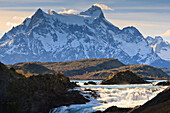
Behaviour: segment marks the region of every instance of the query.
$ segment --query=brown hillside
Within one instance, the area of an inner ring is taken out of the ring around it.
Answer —
[[[105,69],[100,71],[95,71],[83,74],[84,75],[78,75],[71,78],[74,79],[85,79],[83,78],[87,79],[89,78],[94,79],[98,78],[103,79],[107,77],[112,73],[114,72],[121,71],[129,70],[141,77],[147,79],[167,79],[169,77],[166,73],[161,70],[162,69],[157,68],[147,65],[131,65],[129,66],[122,66],[118,68],[109,69]]]
[[[170,76],[170,68],[159,68],[162,70]]]
[[[109,59],[104,58],[100,59],[87,59],[75,61],[61,62],[33,62],[23,63],[19,63],[12,65],[7,66],[10,67],[14,67],[17,71],[18,72],[26,74],[25,73],[25,72],[30,74],[41,74],[41,70],[40,71],[39,67],[35,66],[33,67],[35,68],[29,67],[29,69],[34,69],[35,71],[30,70],[29,72],[28,67],[27,65],[27,69],[24,67],[27,64],[32,64],[41,65],[41,69],[42,67],[43,66],[48,69],[52,71],[58,72],[59,71],[63,73],[67,76],[71,76],[82,75],[86,74],[90,72],[94,72],[107,69],[111,69],[120,67],[125,65],[116,59],[112,58],[107,58]],[[27,70],[28,71],[24,71],[26,70]],[[38,72],[39,70],[40,72]],[[32,65],[29,65],[30,66]]]
[[[31,64],[41,65],[41,69],[35,66],[34,71],[30,70],[31,71],[27,71],[26,76],[30,76],[32,74],[42,74],[39,72],[44,72],[41,70],[43,70],[42,66],[44,66],[45,69],[47,69],[49,73],[52,71],[56,72],[59,71],[61,72],[72,79],[103,79],[110,75],[113,72],[128,70],[129,70],[141,77],[147,79],[167,79],[169,76],[164,72],[161,69],[157,68],[147,65],[134,65],[126,66],[122,63],[116,59],[110,58],[103,58],[101,59],[87,59],[75,61],[61,62],[29,62],[30,65]],[[24,66],[26,64],[28,64],[28,63],[19,63],[15,64],[8,67],[13,67],[18,71],[16,72],[25,73],[22,71],[26,70]]]

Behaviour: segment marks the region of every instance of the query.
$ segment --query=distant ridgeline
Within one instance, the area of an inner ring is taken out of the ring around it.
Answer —
[[[165,79],[169,77],[166,73],[161,70],[162,69],[157,68],[147,65],[131,65],[127,66],[119,61],[119,60],[112,58],[104,58],[100,59],[87,59],[75,61],[61,62],[35,62],[19,63],[12,65],[8,65],[8,67],[12,67],[16,69],[17,72],[23,74],[27,77],[28,77],[34,74],[35,75],[40,74],[55,73],[59,71],[63,73],[64,75],[69,77],[72,79],[103,79],[109,76],[111,73],[119,71],[129,70],[135,73],[139,76],[146,79]]]

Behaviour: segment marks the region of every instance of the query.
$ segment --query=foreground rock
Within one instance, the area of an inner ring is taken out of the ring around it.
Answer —
[[[155,97],[149,101],[147,102],[143,105],[135,109],[132,109],[134,110],[127,112],[130,113],[169,113],[170,111],[170,85],[169,87],[164,90],[164,91],[160,93]]]
[[[96,83],[92,81],[90,81],[86,83],[85,81],[84,85],[96,85]]]
[[[113,106],[106,109],[106,110],[101,113],[126,113],[133,108],[119,108],[115,106]]]
[[[90,94],[92,96],[90,97],[96,98],[101,96],[97,93],[96,92],[96,91],[89,89],[85,89],[84,91],[88,92],[85,94]]]
[[[58,74],[48,74],[42,75],[32,76],[28,78],[23,78],[9,82],[8,86],[7,87],[7,91],[1,102],[1,103],[0,107],[4,109],[0,111],[3,113],[46,113],[50,111],[50,109],[62,106],[74,104],[82,104],[88,101],[89,100],[85,99],[82,95],[80,95],[78,91],[68,91],[68,89],[73,88],[77,85],[75,84],[70,82],[69,79],[62,74],[60,73],[56,73]]]
[[[92,113],[129,113],[127,112],[133,109],[131,108],[119,108],[115,106],[112,106],[108,108],[102,112],[103,111],[98,111]]]
[[[7,89],[6,88],[8,84],[8,82],[10,82],[16,80],[20,78],[22,78],[24,77],[20,74],[16,73],[14,68],[8,69],[5,65],[0,62],[0,102],[2,98],[3,98],[4,94],[5,93]]]
[[[170,80],[169,80],[165,82],[160,82],[155,85],[158,85],[166,86],[170,85]]]
[[[147,82],[138,76],[134,73],[128,70],[125,71],[117,72],[118,73],[113,73],[110,75],[109,76],[109,77],[104,80],[103,80],[101,84],[138,84],[149,83]]]

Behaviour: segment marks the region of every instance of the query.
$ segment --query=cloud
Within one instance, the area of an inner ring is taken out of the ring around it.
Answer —
[[[165,37],[170,37],[170,30],[167,30],[164,34],[160,34],[160,36]]]
[[[97,6],[104,10],[109,10],[113,11],[115,10],[111,8],[106,5],[102,4],[97,4],[97,3],[92,5]]]
[[[9,26],[17,26],[17,23],[15,23],[7,22],[6,25]]]
[[[21,20],[25,19],[22,17],[14,16],[13,19],[17,19]]]
[[[79,11],[73,9],[65,10],[64,8],[64,11],[60,11],[57,13],[62,14],[73,14]]]

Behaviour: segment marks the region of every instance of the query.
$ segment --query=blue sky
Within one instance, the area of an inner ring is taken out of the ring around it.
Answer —
[[[14,26],[15,26],[21,23],[27,17],[29,17],[34,14],[35,11],[39,8],[43,9],[45,11],[49,10],[47,9],[52,9],[58,12],[66,11],[70,11],[74,13],[78,13],[82,11],[87,10],[91,5],[96,4],[100,5],[103,9],[106,19],[118,27],[121,28],[128,26],[134,26],[139,29],[139,30],[145,37],[148,36],[154,36],[152,37],[159,35],[163,36],[166,41],[167,39],[170,43],[170,0],[0,0],[0,15],[1,13],[0,22],[0,36],[1,36],[10,29]]]

